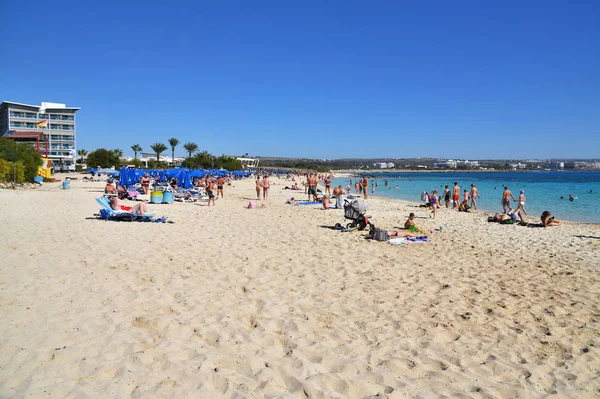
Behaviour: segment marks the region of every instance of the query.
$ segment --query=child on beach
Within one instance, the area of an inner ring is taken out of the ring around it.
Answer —
[[[434,190],[430,198],[430,202],[432,210],[431,215],[430,213],[430,218],[434,218],[435,220],[437,205],[438,207],[438,190]]]

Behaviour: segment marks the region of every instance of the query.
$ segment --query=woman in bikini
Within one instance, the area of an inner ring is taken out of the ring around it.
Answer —
[[[144,194],[148,194],[149,190],[150,183],[150,179],[148,173],[145,173],[143,177],[140,180],[141,185],[144,192]]]

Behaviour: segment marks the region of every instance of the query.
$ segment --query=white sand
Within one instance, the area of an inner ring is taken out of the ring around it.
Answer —
[[[135,397],[200,398],[228,397],[391,398],[438,397],[489,398],[546,397],[591,398],[600,396],[600,226],[569,223],[548,229],[486,223],[487,213],[464,214],[441,209],[436,220],[427,219],[427,210],[405,202],[369,199],[373,224],[390,229],[401,227],[409,212],[416,212],[418,225],[431,230],[444,223],[447,232],[434,232],[429,243],[397,246],[366,240],[361,232],[342,233],[329,227],[346,222],[341,211],[283,204],[289,196],[305,197],[281,188],[291,183],[273,178],[270,198],[264,208],[246,210],[247,200],[255,195],[252,180],[233,183],[215,208],[197,204],[148,205],[158,216],[167,215],[175,224],[107,222],[93,218],[99,207],[93,199],[101,194],[103,184],[72,181],[70,190],[61,190],[57,182],[32,191],[0,191],[0,398],[23,397]]]

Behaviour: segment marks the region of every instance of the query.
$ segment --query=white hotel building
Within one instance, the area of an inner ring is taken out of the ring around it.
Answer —
[[[65,170],[74,171],[77,157],[76,150],[76,122],[75,113],[81,108],[67,107],[65,104],[42,102],[40,106],[5,101],[0,104],[0,137],[23,137],[37,135],[42,138],[38,143],[40,155],[49,157],[55,170]],[[46,127],[37,127],[38,123],[44,120],[48,121]]]

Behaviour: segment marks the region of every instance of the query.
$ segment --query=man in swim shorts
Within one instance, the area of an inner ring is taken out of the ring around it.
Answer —
[[[208,205],[209,207],[212,201],[213,205],[214,207],[215,205],[215,197],[213,192],[214,188],[214,183],[212,179],[208,178],[206,182],[206,191],[209,198],[207,207]]]
[[[502,197],[503,213],[507,213],[507,206],[509,210],[510,208],[510,200],[512,197],[512,200],[516,202],[515,198],[506,185],[504,189]]]
[[[317,195],[317,180],[314,174],[310,174],[308,178],[308,201],[312,200],[311,199],[311,194],[314,202],[315,201],[316,202],[318,198]]]
[[[445,186],[444,195],[444,199],[446,207],[447,208],[449,207],[450,197],[450,191],[447,185]]]
[[[459,206],[460,196],[460,187],[457,182],[454,182],[453,193],[453,209],[455,209]]]
[[[217,191],[220,198],[223,198],[223,185],[224,187],[225,180],[223,177],[219,177],[217,180]]]

